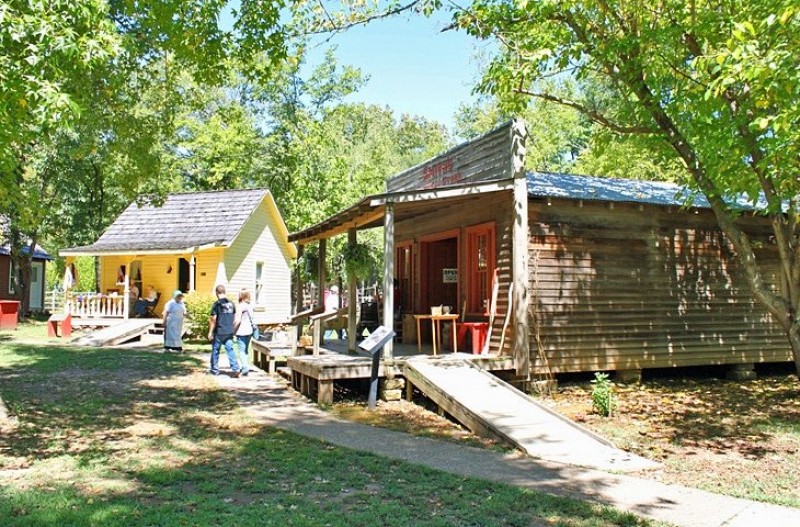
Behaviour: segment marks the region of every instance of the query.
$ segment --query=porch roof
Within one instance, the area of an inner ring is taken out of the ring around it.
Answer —
[[[101,236],[96,242],[90,245],[65,249],[59,252],[63,256],[131,254],[163,254],[186,253],[217,247],[227,247],[233,242],[244,225],[263,200],[267,199],[270,212],[279,229],[288,234],[269,190],[265,189],[237,190],[169,194],[162,206],[133,202]],[[294,247],[288,251],[294,256]]]
[[[289,241],[304,244],[346,233],[350,228],[361,229],[374,228],[382,225],[387,203],[403,204],[408,206],[395,208],[395,221],[401,221],[412,218],[421,213],[429,201],[435,200],[446,201],[457,201],[471,198],[484,193],[512,190],[513,180],[507,179],[476,184],[457,185],[444,188],[394,192],[367,196],[357,203],[308,228],[289,235]]]

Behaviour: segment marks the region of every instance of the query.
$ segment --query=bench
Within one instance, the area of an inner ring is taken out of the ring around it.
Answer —
[[[251,342],[253,353],[253,364],[265,371],[269,373],[276,373],[278,362],[285,364],[288,356],[293,355],[291,345],[287,343],[284,344],[267,342],[253,339]]]

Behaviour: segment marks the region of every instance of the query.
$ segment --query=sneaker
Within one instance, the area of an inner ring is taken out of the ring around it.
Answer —
[[[231,376],[234,378],[236,378],[240,377],[241,373],[241,372],[237,370],[238,371],[233,371]]]
[[[249,372],[249,370],[247,371],[240,372],[241,374],[241,376],[248,376]]]
[[[207,370],[207,373],[211,375],[217,376],[219,375],[219,371]]]

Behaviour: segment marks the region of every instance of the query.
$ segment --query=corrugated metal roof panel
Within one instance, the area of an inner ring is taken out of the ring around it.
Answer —
[[[545,172],[529,172],[527,176],[528,195],[532,197],[547,197],[603,201],[626,202],[670,206],[680,206],[689,205],[700,208],[711,208],[705,196],[673,183],[628,179],[612,178]],[[736,199],[736,205],[744,209],[765,208],[766,204],[762,198],[755,206],[746,196],[741,196]]]

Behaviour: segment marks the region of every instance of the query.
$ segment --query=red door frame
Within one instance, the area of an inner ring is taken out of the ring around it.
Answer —
[[[463,282],[461,259],[462,255],[461,236],[461,228],[456,228],[420,237],[419,244],[420,265],[419,270],[420,291],[419,300],[417,307],[417,312],[422,313],[429,308],[428,283],[427,273],[422,270],[427,268],[428,258],[428,247],[430,243],[455,238],[457,252],[456,263],[458,270],[457,297],[457,305],[452,307],[457,314],[460,309],[462,298],[462,290],[461,286]]]
[[[473,280],[476,271],[476,247],[473,247],[473,237],[481,235],[487,235],[487,265],[486,274],[488,295],[486,301],[491,296],[492,280],[496,266],[496,222],[489,222],[471,226],[465,229],[465,237],[467,246],[465,250],[466,260],[467,258],[464,280],[469,289],[466,293],[466,297],[469,305],[467,307],[467,314],[476,315],[488,315],[488,302],[486,308],[476,312],[472,303],[473,297],[479,296],[477,280]]]

